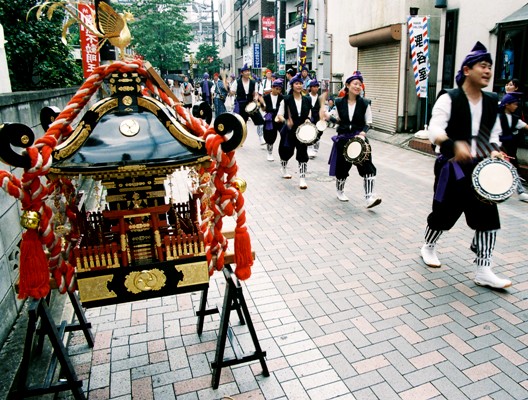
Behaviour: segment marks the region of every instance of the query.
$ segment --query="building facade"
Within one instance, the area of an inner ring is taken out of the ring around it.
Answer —
[[[436,80],[436,62],[438,54],[441,10],[434,8],[434,0],[400,0],[396,1],[372,0],[367,8],[361,0],[351,0],[338,6],[335,2],[328,2],[328,28],[332,38],[332,68],[333,80],[345,79],[355,70],[361,70],[365,80],[365,96],[372,101],[373,121],[374,128],[388,132],[408,132],[421,129],[426,117],[426,101],[416,96],[416,88],[410,50],[407,23],[409,15],[428,16],[429,60],[430,69],[428,81],[431,88],[428,92],[430,97],[434,97],[434,84]],[[348,16],[344,24],[342,15]]]

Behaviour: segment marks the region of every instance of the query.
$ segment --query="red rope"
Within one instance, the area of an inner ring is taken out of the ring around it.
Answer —
[[[52,189],[54,184],[44,180],[52,164],[52,153],[56,146],[64,141],[73,131],[71,124],[93,95],[101,86],[105,78],[115,72],[136,72],[141,76],[146,77],[146,87],[174,109],[190,131],[197,136],[205,138],[207,151],[213,160],[208,170],[214,178],[215,193],[211,198],[211,210],[215,218],[203,218],[203,227],[207,259],[211,270],[223,268],[227,241],[221,232],[222,226],[222,219],[225,215],[232,216],[236,211],[237,217],[236,233],[246,233],[243,195],[233,188],[231,182],[236,174],[237,168],[233,152],[226,154],[222,152],[220,144],[227,139],[218,134],[202,120],[192,116],[189,110],[176,103],[163,91],[154,85],[140,59],[129,62],[120,61],[96,68],[51,125],[43,136],[35,141],[34,145],[26,149],[31,166],[25,170],[20,181],[7,171],[0,171],[0,179],[3,189],[11,196],[21,201],[23,211],[38,211],[41,217],[38,233],[39,242],[48,249],[48,267],[57,282],[60,292],[64,293],[68,290],[75,290],[74,268],[68,261],[63,259],[61,239],[56,236],[52,226],[53,212],[45,202]],[[248,263],[246,254],[244,265],[238,265],[236,269],[251,267],[252,259]],[[71,209],[65,214],[71,219],[74,213]],[[240,274],[241,279],[248,278],[249,274]],[[213,225],[213,232],[209,232],[209,224]],[[235,235],[235,254],[237,247]]]

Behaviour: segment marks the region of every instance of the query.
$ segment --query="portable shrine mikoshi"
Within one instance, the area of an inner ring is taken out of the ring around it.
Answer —
[[[246,125],[240,116],[229,113],[218,115],[211,127],[212,112],[206,104],[198,104],[191,112],[184,107],[148,62],[126,59],[124,51],[131,39],[126,23],[131,14],[119,14],[104,2],[99,2],[96,12],[99,16],[99,26],[82,25],[119,48],[122,60],[95,69],[63,110],[46,106],[41,112],[41,123],[46,133],[37,140],[31,129],[20,123],[0,123],[0,159],[7,164],[25,169],[20,178],[9,171],[0,171],[1,188],[21,202],[23,231],[20,249],[18,296],[23,299],[29,298],[27,332],[15,397],[20,398],[71,390],[75,399],[85,399],[81,382],[77,377],[63,344],[63,333],[82,329],[90,347],[94,346],[94,339],[76,293],[77,288],[84,308],[196,291],[201,291],[200,307],[197,311],[197,332],[201,335],[205,315],[221,314],[212,377],[213,388],[218,388],[222,367],[259,360],[265,377],[270,375],[265,361],[266,352],[261,349],[239,281],[250,277],[254,258],[247,229],[243,193],[246,187],[245,181],[237,177],[238,168],[234,152],[246,139]],[[53,383],[57,362],[51,363],[43,385],[26,386],[35,336],[49,338],[54,352],[52,357],[61,364],[61,379]],[[46,297],[50,294],[50,276],[60,293],[68,293],[79,324],[61,323],[59,330],[49,311]],[[232,310],[236,310],[241,323],[247,326],[256,351],[244,354],[231,342],[236,358],[224,356]],[[215,270],[222,270],[226,283],[223,308],[206,309],[209,279]],[[39,19],[46,6],[50,16],[57,7],[62,7],[77,21],[77,8],[67,1],[58,3],[46,2],[35,7]],[[89,100],[106,81],[111,94],[88,108]],[[226,215],[237,220],[234,232],[223,232],[223,219]],[[234,238],[234,249],[228,254],[228,238]]]
[[[191,291],[208,284],[209,275],[224,265],[228,242],[222,231],[222,218],[229,215],[236,218],[234,258],[237,278],[248,279],[253,259],[245,221],[244,204],[233,151],[246,139],[246,128],[242,118],[233,114],[219,115],[212,126],[192,115],[171,97],[171,92],[163,87],[164,83],[150,66],[140,61],[121,62],[99,67],[83,85],[65,109],[56,115],[47,108],[40,116],[51,120],[45,135],[35,141],[30,129],[20,124],[4,124],[2,128],[0,156],[5,162],[25,169],[21,181],[5,170],[0,173],[4,190],[22,201],[24,229],[21,250],[19,297],[43,298],[49,291],[49,268],[61,292],[76,290],[77,283],[82,304],[87,307],[131,301]],[[85,112],[75,128],[70,125],[106,77],[112,94],[96,103]],[[186,181],[188,191],[175,203],[172,182],[175,172]],[[87,209],[81,185],[87,179],[94,181],[93,209]],[[11,146],[26,148],[22,154],[16,153]]]

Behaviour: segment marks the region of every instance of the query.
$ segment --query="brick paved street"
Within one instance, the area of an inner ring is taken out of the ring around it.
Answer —
[[[318,158],[308,163],[307,190],[298,189],[298,172],[288,181],[280,177],[277,149],[274,162],[267,162],[265,152],[259,145],[252,125],[247,140],[236,156],[240,167],[239,176],[247,180],[246,205],[253,249],[257,253],[252,275],[242,286],[271,375],[265,378],[257,361],[223,369],[219,390],[212,390],[210,363],[214,356],[219,315],[207,316],[203,334],[197,336],[195,312],[200,296],[196,293],[86,310],[96,338],[95,348],[89,350],[81,333],[75,333],[67,348],[89,399],[223,399],[331,399],[528,399],[528,303],[526,295],[528,287],[528,204],[518,201],[516,195],[500,206],[503,229],[499,232],[495,255],[496,272],[510,277],[515,285],[506,291],[494,291],[474,285],[471,243],[472,233],[462,220],[440,240],[439,256],[444,265],[441,269],[428,269],[422,264],[419,252],[432,196],[432,157],[378,140],[372,140],[374,162],[379,171],[375,191],[384,199],[381,205],[369,211],[364,206],[363,183],[354,168],[345,189],[350,201],[342,204],[335,197],[335,182],[329,178],[327,162],[333,129],[326,130]],[[221,305],[225,283],[222,273],[217,273],[210,282],[209,306]],[[237,326],[236,312],[231,321],[238,339],[246,351],[253,351],[246,326]]]

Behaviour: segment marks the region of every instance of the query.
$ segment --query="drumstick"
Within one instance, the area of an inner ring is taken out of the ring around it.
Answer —
[[[325,103],[328,95],[328,91],[324,91],[321,95],[319,99],[320,104],[319,115],[319,119],[322,120],[327,120],[326,118],[325,107]]]

